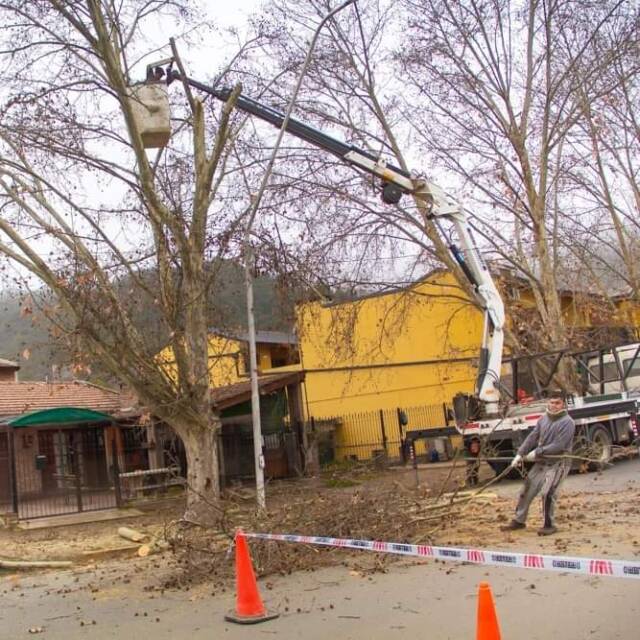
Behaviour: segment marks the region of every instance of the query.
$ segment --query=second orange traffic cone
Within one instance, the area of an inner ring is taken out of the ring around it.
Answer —
[[[477,622],[477,631],[476,640],[500,640],[501,636],[493,598],[490,585],[484,581],[479,584],[478,595]]]
[[[265,608],[259,593],[246,539],[242,531],[238,530],[235,537],[236,598],[236,610],[226,615],[225,619],[232,622],[243,624],[252,624],[276,618],[280,614],[268,612]]]

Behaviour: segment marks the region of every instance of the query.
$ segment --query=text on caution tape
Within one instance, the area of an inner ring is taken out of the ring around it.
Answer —
[[[260,533],[244,533],[245,537],[267,540],[364,550],[386,553],[484,565],[516,567],[526,569],[547,570],[590,575],[640,579],[640,562],[614,559],[599,559],[583,557],[574,557],[492,550],[447,547],[366,540],[284,534]]]

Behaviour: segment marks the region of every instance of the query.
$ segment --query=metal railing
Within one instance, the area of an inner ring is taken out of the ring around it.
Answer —
[[[320,418],[311,418],[306,426],[309,437],[317,443],[320,465],[338,461],[373,460],[383,458],[387,460],[404,460],[407,454],[405,443],[407,431],[442,428],[447,425],[446,407],[441,404],[427,405],[368,411]],[[424,447],[418,452],[424,453]]]

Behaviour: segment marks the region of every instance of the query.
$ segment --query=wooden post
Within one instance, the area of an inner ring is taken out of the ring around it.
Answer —
[[[158,430],[156,422],[153,421],[145,427],[146,435],[148,446],[148,454],[149,468],[151,469],[164,467],[162,444],[161,440],[158,436]]]
[[[388,455],[388,451],[387,438],[384,419],[384,413],[382,409],[379,411],[380,417],[380,422],[382,438],[382,442],[385,453],[385,455]]]
[[[114,487],[116,505],[117,509],[122,507],[122,497],[120,477],[120,470],[118,458],[117,445],[115,437],[112,441],[112,458],[113,464],[112,464]]]

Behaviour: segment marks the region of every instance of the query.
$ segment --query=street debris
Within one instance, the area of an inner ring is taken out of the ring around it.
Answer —
[[[312,489],[304,483],[282,483],[280,490],[272,488],[266,514],[256,514],[254,503],[245,499],[225,500],[212,507],[209,522],[180,519],[167,526],[166,535],[176,558],[179,570],[171,575],[165,586],[182,588],[210,579],[217,590],[229,585],[234,563],[230,562],[234,532],[239,528],[249,532],[266,532],[450,546],[477,546],[479,542],[504,547],[521,544],[520,537],[501,533],[498,524],[508,520],[512,515],[514,500],[490,490],[470,490],[464,486],[464,462],[451,469],[442,468],[439,476],[432,472],[426,477],[429,483],[416,488],[410,480],[406,485],[398,481],[398,475],[392,471],[376,471],[363,465],[331,474],[329,484],[326,476]],[[557,509],[561,531],[555,539],[542,542],[536,537],[535,544],[547,549],[589,555],[593,552],[591,544],[583,544],[580,535],[597,531],[605,541],[613,523],[623,525],[619,532],[624,544],[639,553],[638,546],[632,544],[633,532],[640,522],[636,507],[640,492],[635,489],[622,493],[564,494]],[[342,563],[363,574],[386,571],[389,564],[398,560],[394,556],[373,554],[366,558],[356,552],[302,544],[286,545],[254,540],[250,547],[258,575],[284,574]],[[539,506],[537,502],[532,508],[532,518],[536,519]],[[483,486],[491,490],[493,481]]]
[[[124,538],[133,542],[143,542],[148,539],[148,535],[140,532],[131,528],[122,526],[124,527],[119,527],[117,532],[120,537]]]
[[[165,540],[160,540],[156,539],[146,544],[140,546],[137,551],[137,555],[140,557],[146,557],[152,554],[157,553],[168,550],[171,546],[170,543]]]
[[[322,486],[312,489],[302,484],[288,483],[282,496],[272,496],[267,514],[256,514],[253,504],[243,500],[227,500],[212,508],[209,523],[182,519],[168,527],[167,538],[184,570],[183,575],[175,577],[176,583],[198,581],[206,575],[223,577],[233,568],[226,560],[236,530],[295,533],[305,535],[321,535],[342,538],[356,538],[402,542],[433,541],[465,512],[465,517],[477,518],[480,514],[495,518],[495,506],[499,499],[495,493],[464,490],[464,463],[459,463],[443,470],[439,478],[429,478],[429,484],[421,487],[406,486],[397,480],[397,473],[375,470],[371,465],[361,464],[345,469],[334,469],[322,479]],[[344,556],[331,549],[316,548],[310,545],[276,545],[257,542],[251,546],[257,572],[263,575],[274,573],[284,574],[343,561]],[[376,555],[373,571],[383,571],[392,558]]]
[[[68,568],[73,565],[73,561],[43,560],[36,561],[16,560],[0,560],[0,568],[13,569],[24,569],[47,568]]]

